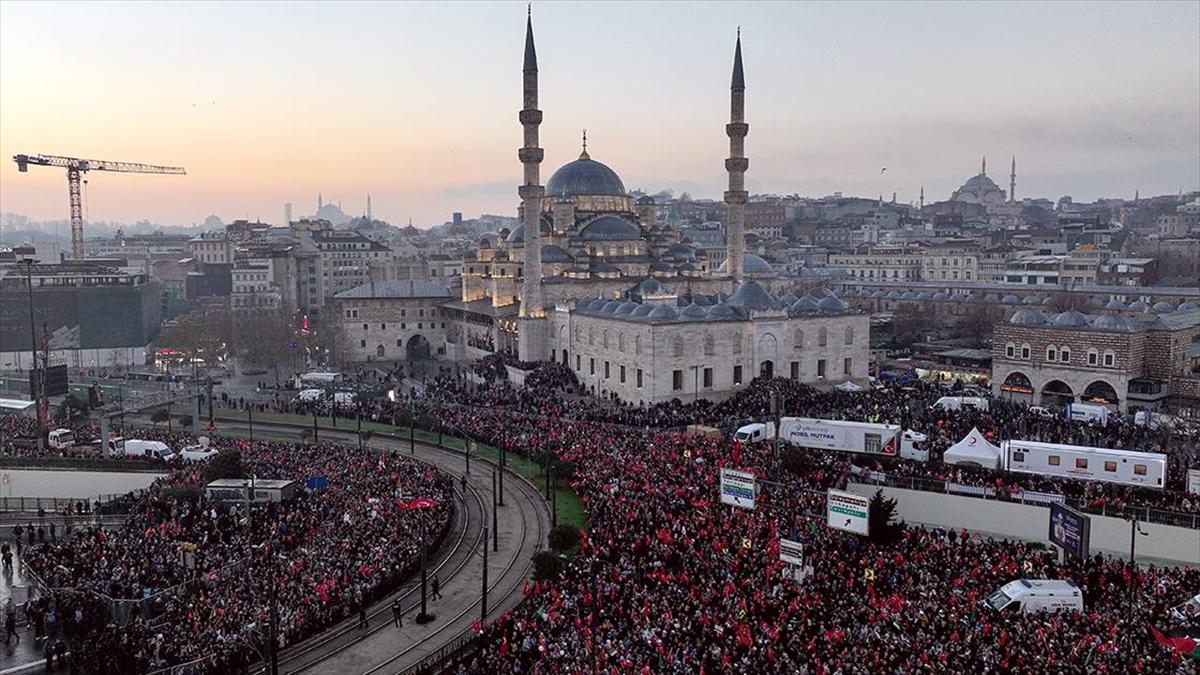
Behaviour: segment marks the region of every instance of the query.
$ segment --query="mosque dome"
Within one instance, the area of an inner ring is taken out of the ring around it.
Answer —
[[[618,308],[623,304],[618,300],[613,299],[607,302],[599,311],[606,314],[611,314],[615,313]]]
[[[830,313],[836,313],[845,312],[848,308],[844,302],[835,296],[831,295],[823,299],[818,303],[818,307],[821,312]]]
[[[1025,305],[1039,305],[1043,302],[1036,296],[1030,295],[1022,299],[1021,303]]]
[[[693,304],[683,308],[680,312],[680,316],[689,319],[705,319],[708,315],[708,309],[700,305]]]
[[[638,303],[630,301],[625,301],[617,307],[614,313],[617,315],[627,315],[632,313],[639,306]]]
[[[1130,311],[1137,311],[1141,312],[1147,309],[1146,303],[1140,300],[1135,300],[1128,305],[1127,310]]]
[[[1004,296],[1001,300],[1002,304],[1010,305],[1014,305],[1019,303],[1019,298],[1014,295],[1010,294]]]
[[[1134,332],[1136,328],[1135,324],[1129,318],[1119,315],[1103,315],[1094,319],[1091,323],[1091,327],[1098,329],[1125,332]]]
[[[553,244],[547,244],[542,246],[542,263],[564,263],[569,264],[574,262],[574,258],[568,254],[565,250],[558,246]]]
[[[634,316],[645,316],[651,313],[657,305],[651,304],[642,304],[635,309],[632,314]]]
[[[1057,326],[1066,327],[1082,327],[1088,325],[1089,321],[1088,316],[1080,312],[1073,310],[1069,310],[1056,315],[1051,318],[1051,323]]]
[[[624,220],[614,216],[602,216],[588,224],[580,233],[579,237],[584,240],[593,241],[636,240],[641,239],[641,233],[633,226]]]
[[[743,272],[746,274],[773,274],[774,270],[767,261],[756,254],[747,252],[743,254]],[[726,260],[719,267],[719,272],[728,272],[727,265],[728,261]]]
[[[679,315],[677,310],[673,307],[667,304],[657,304],[646,316],[652,320],[672,320],[677,319]]]
[[[1154,304],[1152,308],[1155,312],[1160,313],[1170,313],[1175,310],[1175,306],[1168,302],[1162,301]]]
[[[1009,324],[1034,326],[1047,324],[1047,320],[1044,314],[1036,310],[1030,309],[1023,309],[1016,312],[1009,321]]]
[[[715,320],[730,319],[734,319],[738,318],[738,314],[731,306],[724,302],[720,302],[712,307],[709,311],[709,318]]]
[[[546,186],[545,193],[549,196],[595,196],[599,195],[626,196],[626,190],[618,175],[606,165],[590,158],[585,151],[580,158],[561,167],[551,176]]]
[[[1127,309],[1121,301],[1114,298],[1105,305],[1105,309],[1115,311],[1119,311]]]

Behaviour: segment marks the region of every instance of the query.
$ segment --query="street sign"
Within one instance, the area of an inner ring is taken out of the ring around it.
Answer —
[[[1060,503],[1052,502],[1050,506],[1049,532],[1048,536],[1051,543],[1061,547],[1065,553],[1079,559],[1085,558],[1089,555],[1090,539],[1090,517],[1080,513]]]
[[[827,494],[827,523],[830,528],[847,531],[866,536],[869,532],[869,499],[855,494],[831,489]]]
[[[780,559],[783,562],[795,565],[803,565],[803,546],[800,542],[783,539],[779,539]]]
[[[755,506],[755,476],[749,473],[722,468],[720,476],[720,499],[722,503],[753,510]]]

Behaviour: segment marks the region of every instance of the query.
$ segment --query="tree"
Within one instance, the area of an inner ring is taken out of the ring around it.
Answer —
[[[168,421],[170,416],[169,412],[164,407],[155,409],[150,418],[151,422],[156,425]]]
[[[1004,310],[998,306],[985,304],[973,304],[962,317],[959,322],[959,328],[964,337],[970,338],[976,346],[981,346],[991,337],[994,325],[1003,319]]]
[[[61,416],[66,420],[70,420],[79,417],[83,417],[87,415],[89,411],[89,406],[87,401],[79,398],[72,393],[68,393],[59,408]]]
[[[560,525],[551,529],[549,535],[548,540],[552,549],[560,553],[565,553],[573,549],[580,544],[580,534],[577,528],[564,525]]]
[[[914,303],[903,303],[897,307],[894,313],[893,324],[893,332],[897,340],[909,344],[917,340],[931,328],[932,318],[926,310]]]
[[[336,365],[345,365],[351,362],[348,342],[338,307],[328,307],[311,326],[309,331],[303,335],[305,344],[311,350],[314,363],[318,361],[322,355],[327,355],[330,363]]]
[[[536,581],[548,580],[553,579],[559,576],[565,567],[565,561],[561,555],[552,551],[541,551],[533,555],[533,561],[534,569],[533,576]]]
[[[247,475],[240,451],[233,449],[226,449],[221,451],[210,460],[204,471],[207,482],[223,479],[234,479],[243,478]]]
[[[268,309],[249,312],[240,312],[234,324],[234,343],[239,357],[248,363],[274,371],[277,385],[279,380],[279,367],[287,364],[294,350],[289,348],[288,344],[298,344],[298,337],[291,317],[286,311]]]
[[[226,304],[220,302],[207,305],[175,318],[172,322],[166,325],[157,342],[160,347],[169,347],[181,351],[191,363],[202,362],[207,366],[214,364],[225,356],[232,337],[232,324]]]
[[[884,497],[882,489],[878,489],[870,500],[868,520],[869,526],[869,537],[872,542],[882,545],[889,546],[898,542],[906,528],[904,521],[894,522],[897,503],[896,499]]]

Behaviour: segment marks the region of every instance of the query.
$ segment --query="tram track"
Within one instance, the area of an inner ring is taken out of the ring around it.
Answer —
[[[474,602],[456,606],[448,618],[438,617],[432,630],[380,659],[372,644],[387,639],[383,634],[392,625],[391,604],[398,597],[405,609],[405,628],[399,629],[401,641],[413,629],[421,586],[419,574],[368,609],[368,629],[357,629],[357,617],[349,617],[333,627],[281,652],[278,665],[281,673],[327,672],[361,672],[365,675],[408,672],[423,657],[464,634],[478,615],[482,599],[476,590]],[[505,556],[502,568],[489,567],[489,618],[496,616],[522,595],[522,588],[530,577],[533,556],[545,542],[549,520],[548,507],[535,487],[516,475],[510,474],[504,490],[507,507],[500,514],[513,524],[512,510],[520,512],[520,527],[505,537],[517,536],[518,545],[508,554],[488,554]],[[451,531],[452,543],[441,545],[435,561],[428,561],[430,575],[440,574],[441,589],[446,589],[478,568],[481,545],[492,545],[482,539],[488,513],[485,489],[467,480],[464,491],[455,487],[455,498],[459,504]],[[453,476],[461,453],[418,442],[415,447],[427,456],[409,455]],[[368,445],[374,449],[406,455],[402,450],[409,444],[396,439],[375,437]],[[354,432],[322,431],[322,438],[357,441]],[[344,656],[349,660],[369,659],[371,664],[344,668],[330,663]],[[263,423],[254,425],[257,429],[294,430],[292,425]],[[225,422],[226,429],[242,431],[246,425]],[[264,673],[269,670],[261,662],[252,672]],[[481,459],[481,466],[492,466]],[[364,653],[355,655],[356,647]]]

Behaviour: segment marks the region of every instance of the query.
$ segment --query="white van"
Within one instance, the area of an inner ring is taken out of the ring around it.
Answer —
[[[1082,593],[1071,580],[1019,579],[1008,583],[981,602],[997,611],[1029,613],[1064,610],[1082,611],[1084,607]]]
[[[75,437],[71,430],[63,428],[58,428],[49,432],[48,437],[48,444],[51,449],[62,450],[71,448],[75,443]]]
[[[754,423],[743,426],[738,429],[734,435],[735,440],[742,443],[755,442],[769,440],[775,438],[775,426],[773,422],[766,423]]]
[[[954,396],[943,396],[931,407],[946,411],[971,410],[978,410],[985,411],[989,410],[989,403],[988,399],[980,397]]]
[[[1103,425],[1107,424],[1110,413],[1109,409],[1103,405],[1083,403],[1071,403],[1066,406],[1066,415],[1068,419],[1072,421],[1089,422],[1095,422]]]
[[[164,443],[160,441],[116,438],[109,441],[109,449],[112,456],[117,457],[141,457],[169,462],[174,461],[178,457],[177,453]]]
[[[299,392],[296,399],[303,402],[313,402],[321,400],[324,396],[324,391],[320,389],[304,389]]]

